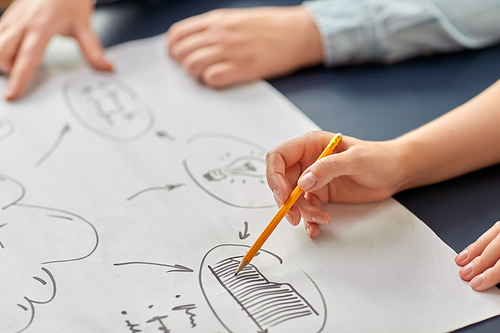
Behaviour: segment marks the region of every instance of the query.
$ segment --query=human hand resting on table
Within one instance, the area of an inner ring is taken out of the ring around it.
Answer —
[[[90,19],[93,12],[93,3],[89,0],[15,0],[0,18],[0,72],[8,74],[9,80],[5,96],[6,100],[14,100],[18,98],[32,77],[43,58],[44,50],[53,35],[58,34],[74,37],[78,42],[85,58],[92,67],[99,70],[112,71],[112,64],[104,57],[104,51],[99,39],[90,26]]]
[[[482,291],[494,286],[500,282],[500,222],[496,222],[491,228],[455,257],[456,263],[461,266],[465,266],[459,272],[460,277],[465,281],[469,281],[472,288],[477,291]]]
[[[289,73],[300,68],[322,63],[323,53],[320,34],[308,10],[302,6],[292,7],[268,7],[237,9],[220,9],[185,19],[172,25],[167,33],[168,50],[171,57],[185,68],[189,74],[212,88],[222,88],[239,83],[274,77]]]
[[[286,217],[292,225],[298,225],[302,217],[309,237],[315,239],[319,234],[320,230],[319,225],[329,224],[330,220],[329,214],[321,208],[322,203],[331,202],[356,203],[378,201],[389,197],[401,189],[402,183],[402,174],[398,151],[394,142],[372,142],[359,140],[345,135],[332,155],[325,157],[313,164],[335,134],[321,131],[314,131],[284,143],[270,151],[266,156],[267,174],[267,180],[277,202],[280,206],[288,197],[297,184],[305,193],[288,212]]]

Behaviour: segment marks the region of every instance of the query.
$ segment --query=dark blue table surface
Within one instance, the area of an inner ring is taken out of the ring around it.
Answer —
[[[369,65],[328,69],[320,66],[303,70],[281,78],[270,80],[270,83],[324,129],[370,140],[385,140],[394,138],[439,116],[470,99],[500,78],[500,47],[493,47],[488,49],[414,59],[390,66],[380,65]],[[442,183],[399,193],[395,197],[422,220],[456,251],[460,251],[500,219],[500,164]],[[181,19],[213,9],[227,7],[244,7],[266,5],[296,5],[301,1],[271,0],[240,1],[222,0],[203,1],[195,0],[176,1],[170,0],[125,0],[97,7],[97,15],[106,22],[97,30],[106,47],[125,41],[152,36],[166,31],[171,24]],[[500,332],[500,316],[460,329],[459,332]]]

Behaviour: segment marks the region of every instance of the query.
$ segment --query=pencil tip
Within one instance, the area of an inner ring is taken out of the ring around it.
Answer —
[[[235,276],[248,265],[248,261],[247,261],[243,259],[242,259],[236,271]]]

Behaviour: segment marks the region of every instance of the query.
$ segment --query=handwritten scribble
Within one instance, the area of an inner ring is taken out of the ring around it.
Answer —
[[[177,306],[171,309],[174,311],[179,311],[177,310],[185,311],[186,314],[189,315],[190,323],[192,328],[196,327],[196,324],[194,318],[197,315],[190,310],[192,310],[196,309],[196,305],[194,304],[187,304],[185,305]]]
[[[144,193],[149,191],[162,190],[167,190],[168,192],[185,185],[186,184],[168,184],[164,186],[163,186],[147,188],[143,190],[142,190],[126,199],[129,201]]]
[[[15,131],[15,127],[13,123],[10,119],[4,117],[0,117],[0,141],[1,141],[5,140],[11,136],[12,136]]]
[[[174,269],[168,270],[167,269],[167,273],[172,272],[193,272],[193,270],[185,266],[177,264],[173,265],[164,264],[160,263],[146,262],[138,261],[134,261],[132,262],[131,262],[114,263],[114,266],[135,265],[147,265],[160,266],[172,268]]]
[[[186,157],[183,161],[183,165],[190,178],[205,192],[218,200],[234,207],[245,208],[263,208],[276,206],[274,200],[265,180],[266,165],[265,161],[266,149],[256,144],[241,138],[221,133],[202,133],[191,137],[187,141],[187,150]]]
[[[64,100],[68,108],[77,121],[90,131],[106,139],[119,142],[131,142],[139,139],[151,130],[154,124],[154,114],[150,109],[139,97],[134,90],[122,81],[113,76],[100,73],[85,73],[69,80],[63,85],[62,91]]]
[[[57,148],[59,146],[66,135],[66,134],[70,132],[70,126],[69,124],[65,124],[65,125],[61,131],[57,139],[51,147],[40,159],[35,165],[37,167],[41,165]]]
[[[242,257],[243,248],[249,248],[249,246],[236,244],[221,244],[208,251],[201,262],[199,276],[200,287],[207,303],[215,316],[228,332],[285,332],[296,331],[299,326],[302,333],[317,333],[322,331],[326,322],[326,303],[320,290],[311,278],[304,272],[294,277],[294,281],[302,280],[311,282],[301,286],[301,293],[291,283],[273,282],[268,278],[253,264],[235,277],[235,272]],[[282,263],[281,259],[273,253],[261,248],[261,255],[265,255],[258,261],[273,266],[273,260],[269,261],[268,254],[277,259]],[[280,270],[277,266],[273,271]],[[230,255],[238,252],[238,255]]]

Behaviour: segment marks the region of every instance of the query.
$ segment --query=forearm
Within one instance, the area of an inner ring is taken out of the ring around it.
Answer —
[[[311,13],[321,33],[325,65],[331,66],[367,62],[379,62],[390,63],[425,54],[457,51],[469,48],[479,48],[498,43],[500,39],[500,3],[489,0],[477,0],[473,2],[463,0],[456,4],[453,0],[330,0],[328,1],[305,1],[304,5]]]
[[[402,190],[443,181],[485,167],[500,163],[500,81],[497,82],[475,98],[437,119],[397,139],[392,142],[398,153],[403,177],[398,190]]]

